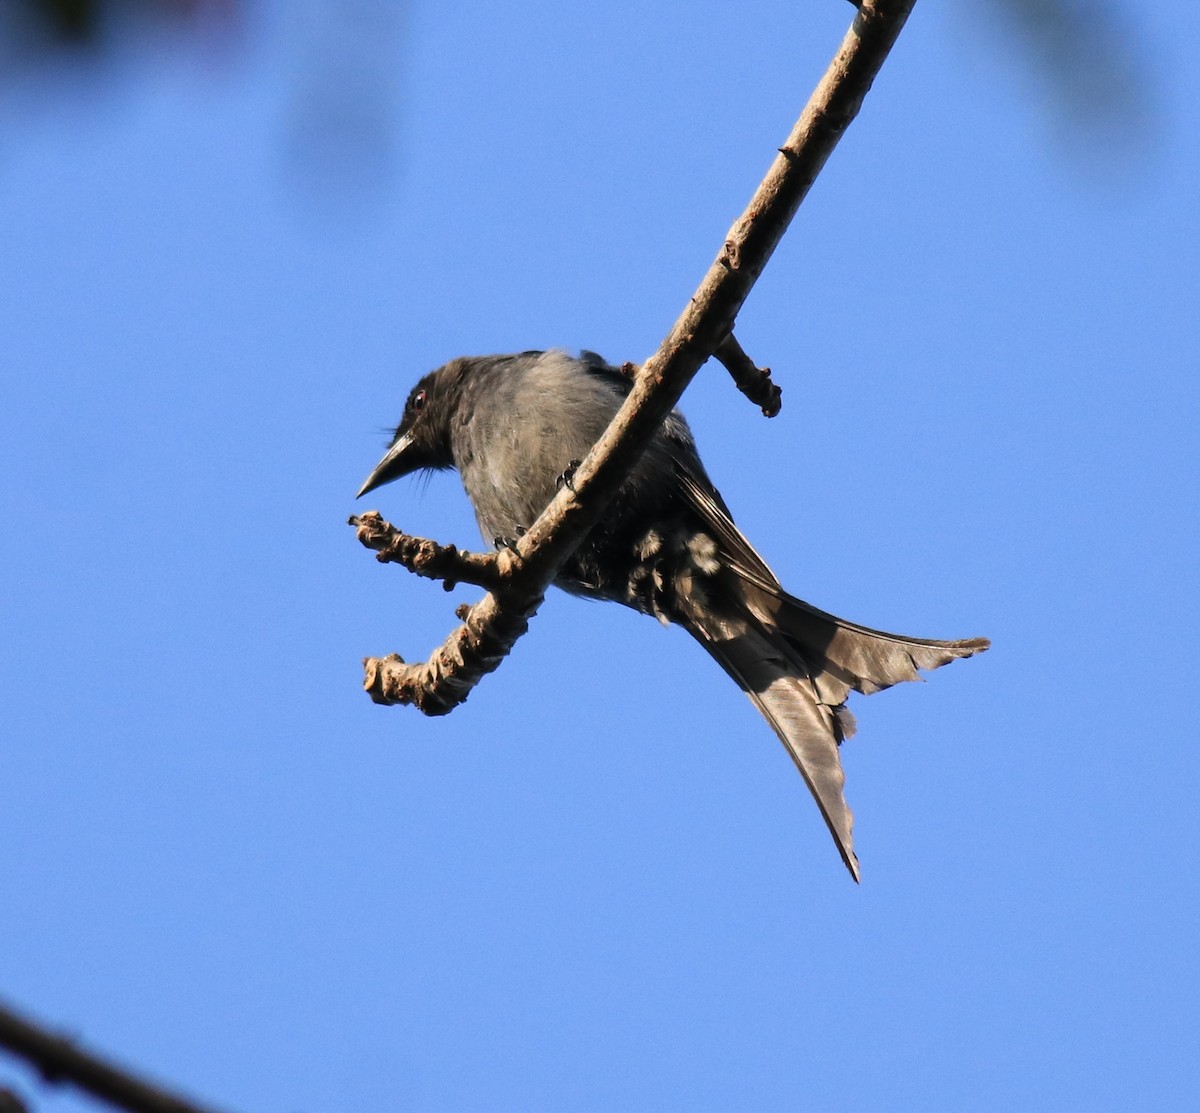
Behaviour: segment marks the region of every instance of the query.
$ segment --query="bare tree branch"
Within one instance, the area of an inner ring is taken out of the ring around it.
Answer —
[[[462,701],[485,674],[495,669],[527,626],[555,575],[600,517],[628,473],[698,370],[732,331],[736,315],[830,153],[855,115],[916,0],[862,0],[848,33],[789,136],[686,308],[658,349],[637,372],[629,396],[604,434],[575,472],[572,485],[563,488],[515,547],[521,567],[501,593],[490,593],[468,611],[463,622],[425,664],[409,665],[397,656],[365,659],[365,686],[375,702],[413,704],[428,714],[444,714]]]
[[[72,1041],[44,1030],[32,1022],[0,1005],[0,1045],[32,1064],[49,1083],[67,1082],[130,1113],[214,1113],[160,1089],[103,1060],[84,1052]]]
[[[717,347],[713,354],[723,364],[734,380],[735,385],[746,397],[759,406],[766,417],[776,417],[781,409],[781,388],[771,380],[771,369],[757,367],[743,349],[731,331]]]
[[[356,536],[362,545],[377,552],[377,560],[383,563],[398,563],[417,575],[444,581],[445,590],[450,591],[460,582],[480,586],[492,591],[502,591],[511,579],[514,566],[519,566],[517,559],[507,549],[495,554],[478,554],[403,533],[386,521],[375,511],[367,511],[362,516],[350,516],[349,524],[356,527]]]

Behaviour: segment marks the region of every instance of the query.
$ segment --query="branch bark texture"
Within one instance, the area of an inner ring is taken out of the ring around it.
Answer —
[[[916,0],[862,0],[849,32],[743,214],[736,220],[703,280],[659,348],[638,370],[630,393],[611,424],[573,476],[518,543],[511,579],[470,608],[463,622],[425,664],[408,665],[397,656],[365,659],[365,688],[377,703],[413,703],[428,714],[444,714],[461,702],[484,675],[496,668],[526,627],[559,569],[602,515],[628,473],[697,371],[732,331],[736,316],[827,158],[855,116]]]

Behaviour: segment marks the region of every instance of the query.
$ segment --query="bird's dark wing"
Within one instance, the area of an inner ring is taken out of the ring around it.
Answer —
[[[784,591],[776,577],[734,523],[722,499],[704,475],[681,463],[676,469],[686,503],[718,542],[725,566],[739,579],[741,590],[737,592],[746,608],[760,623],[777,630],[800,653],[813,676],[823,700],[831,704],[842,704],[851,690],[870,694],[899,682],[921,680],[919,669],[931,670],[959,658],[965,658],[987,649],[991,643],[985,638],[946,641],[914,638],[861,626],[821,610]]]

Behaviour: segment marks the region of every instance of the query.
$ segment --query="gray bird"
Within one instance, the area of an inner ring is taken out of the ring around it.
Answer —
[[[625,481],[611,507],[562,570],[555,583],[572,594],[615,601],[687,630],[751,699],[784,744],[816,800],[846,866],[857,882],[859,869],[852,842],[852,814],[845,801],[838,745],[854,732],[854,719],[844,705],[851,689],[868,695],[989,647],[988,639],[937,641],[904,637],[862,627],[821,611],[787,593],[738,528],[705,471],[684,418],[673,411]],[[457,358],[424,377],[412,391],[389,448],[357,495],[419,470],[458,469],[484,537],[499,547],[512,542],[532,524],[607,427],[631,387],[629,379],[592,352],[574,358],[561,351],[532,351],[514,355]]]

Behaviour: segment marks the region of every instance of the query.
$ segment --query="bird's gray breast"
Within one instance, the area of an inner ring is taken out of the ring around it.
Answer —
[[[452,436],[453,454],[485,540],[513,540],[531,525],[557,493],[559,479],[573,462],[584,458],[611,421],[625,395],[619,380],[559,351],[507,357],[476,366],[463,396]],[[702,529],[680,494],[677,465],[703,474],[686,422],[676,413],[671,415],[626,479],[609,509],[560,572],[557,583],[570,592],[617,601],[667,622],[685,600],[699,600],[719,566],[715,542]]]
[[[456,426],[450,431],[453,455],[485,540],[513,538],[529,527],[557,492],[557,481],[574,461],[581,460],[606,428],[623,399],[617,389],[605,379],[588,373],[564,352],[548,352],[501,361],[478,372],[464,396]]]

